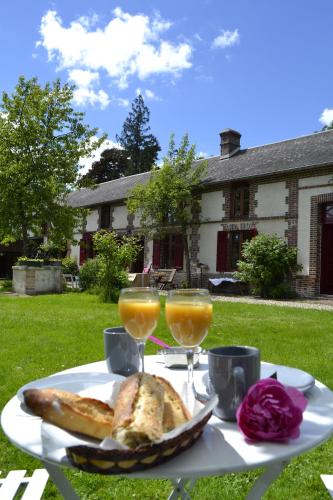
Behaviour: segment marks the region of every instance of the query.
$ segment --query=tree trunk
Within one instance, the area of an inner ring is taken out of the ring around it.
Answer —
[[[191,277],[190,260],[189,248],[187,232],[186,226],[185,228],[182,228],[182,233],[184,248],[185,261],[186,275],[187,286],[190,288],[192,283]]]

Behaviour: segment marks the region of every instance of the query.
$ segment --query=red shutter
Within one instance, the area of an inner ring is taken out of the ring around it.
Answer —
[[[80,242],[80,251],[79,264],[82,265],[83,265],[86,259],[85,244],[85,243],[84,239],[81,239]]]
[[[153,267],[159,268],[160,267],[160,263],[161,245],[161,241],[159,240],[155,240],[154,238],[153,243],[153,256],[152,263]]]
[[[183,260],[184,250],[183,239],[181,234],[177,234],[175,235],[174,236],[174,267],[178,269],[183,269]]]
[[[228,232],[226,231],[219,231],[217,234],[217,249],[216,270],[218,272],[223,272],[227,271],[227,248],[228,248],[227,244],[228,240],[227,241]]]

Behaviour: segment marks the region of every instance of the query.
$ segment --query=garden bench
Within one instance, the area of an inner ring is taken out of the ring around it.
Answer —
[[[27,485],[25,490],[20,500],[39,500],[42,496],[45,487],[49,477],[48,472],[44,469],[35,469],[31,477],[25,477],[26,470],[15,470],[9,472],[6,478],[0,478],[0,500],[13,500],[16,494],[22,485]]]

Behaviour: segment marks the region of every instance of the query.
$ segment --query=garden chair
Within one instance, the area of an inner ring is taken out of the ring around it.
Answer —
[[[160,290],[168,290],[174,288],[176,288],[175,287],[174,283],[173,283],[176,272],[176,269],[171,269],[171,270],[168,276],[161,281],[159,287]]]
[[[71,274],[63,274],[63,276],[64,282],[67,288],[75,288],[76,286],[75,279],[73,275]]]
[[[14,470],[9,472],[6,478],[0,479],[0,500],[13,500],[18,491],[23,485],[27,485],[23,494],[20,498],[23,500],[37,500],[41,499],[45,487],[49,476],[48,472],[44,469],[35,469],[31,477],[25,477],[26,470]]]

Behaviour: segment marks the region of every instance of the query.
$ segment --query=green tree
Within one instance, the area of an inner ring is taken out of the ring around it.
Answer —
[[[206,168],[206,162],[194,162],[195,156],[195,146],[189,144],[189,139],[187,133],[182,139],[178,149],[176,149],[173,134],[170,140],[168,155],[164,158],[162,168],[153,170],[149,182],[145,185],[137,185],[131,190],[127,202],[127,206],[130,213],[139,212],[141,219],[141,230],[144,235],[150,238],[158,237],[162,238],[170,232],[177,230],[182,234],[184,249],[187,283],[191,285],[190,261],[188,235],[188,229],[193,221],[193,214],[199,204],[198,193],[203,175]]]
[[[129,174],[130,170],[129,153],[123,149],[111,148],[103,151],[99,160],[94,162],[93,163],[91,169],[82,178],[82,182],[90,180],[97,184],[120,178]]]
[[[94,234],[93,239],[94,246],[98,255],[99,268],[98,275],[98,282],[101,289],[101,294],[103,302],[118,302],[119,290],[128,284],[128,274],[127,269],[135,259],[140,249],[137,239],[132,236],[125,236],[120,240],[115,232],[110,232],[105,230],[101,230]]]
[[[117,141],[128,153],[129,159],[129,163],[128,175],[144,172],[151,170],[156,161],[160,147],[158,141],[155,136],[149,133],[150,129],[149,123],[150,113],[148,108],[145,104],[142,95],[138,95],[133,101],[131,110],[123,125],[121,134],[116,136]]]
[[[46,234],[53,242],[72,237],[74,227],[80,223],[85,212],[68,206],[66,200],[69,191],[78,185],[79,173],[79,159],[92,153],[104,140],[104,136],[99,139],[92,140],[98,129],[93,129],[83,123],[83,113],[75,112],[72,107],[73,87],[66,84],[62,87],[59,80],[41,86],[36,78],[28,79],[21,77],[12,95],[3,92],[0,107],[0,241],[5,242],[23,240],[23,254],[28,255],[28,241],[29,233],[36,235]]]
[[[242,281],[250,284],[254,293],[266,298],[283,298],[291,295],[292,291],[290,285],[290,281],[297,271],[301,270],[302,266],[297,264],[297,248],[288,246],[284,240],[276,235],[259,234],[252,239],[244,243],[242,249],[242,258],[238,263],[238,271],[234,273],[235,277]]]

